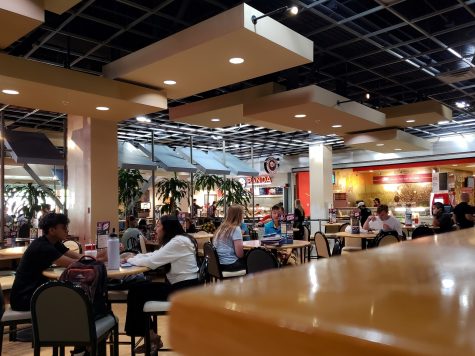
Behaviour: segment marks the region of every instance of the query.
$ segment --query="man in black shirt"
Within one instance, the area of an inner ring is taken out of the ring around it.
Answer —
[[[452,231],[453,222],[450,214],[446,213],[444,213],[444,205],[440,202],[435,202],[432,207],[433,219],[433,226],[438,227],[439,227],[438,233],[443,233]]]
[[[474,220],[473,214],[474,210],[472,206],[468,204],[470,197],[468,193],[465,192],[461,194],[461,202],[454,209],[454,219],[457,225],[462,229],[469,228],[474,226]]]
[[[12,287],[10,301],[13,310],[22,311],[30,310],[30,302],[33,294],[40,285],[48,281],[48,279],[42,275],[42,272],[53,264],[63,267],[67,267],[71,263],[79,259],[82,255],[72,251],[65,247],[61,242],[66,239],[68,232],[68,226],[69,220],[65,214],[48,213],[42,220],[42,225],[43,235],[32,242],[26,250],[21,260],[17,269],[15,279]]]
[[[196,203],[196,199],[193,199],[191,213],[192,213],[192,217],[196,217],[198,214],[198,210],[202,209],[203,208]]]

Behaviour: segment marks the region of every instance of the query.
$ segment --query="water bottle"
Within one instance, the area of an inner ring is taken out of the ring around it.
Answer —
[[[405,225],[407,226],[411,226],[412,224],[412,212],[410,208],[408,207],[406,207],[405,218]]]
[[[119,270],[120,268],[120,243],[117,234],[115,234],[115,229],[114,227],[112,232],[109,236],[107,243],[108,265],[108,269],[113,270]]]

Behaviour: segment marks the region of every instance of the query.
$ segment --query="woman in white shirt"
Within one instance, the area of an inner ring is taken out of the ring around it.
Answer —
[[[222,271],[236,271],[246,269],[245,263],[243,259],[244,254],[243,247],[243,239],[241,229],[241,224],[243,220],[243,208],[238,205],[234,205],[228,208],[226,218],[216,231],[214,236],[213,243],[216,248],[218,255]]]
[[[139,254],[127,259],[129,263],[139,266],[143,266],[153,269],[163,266],[168,265],[165,283],[156,283],[146,282],[132,286],[129,290],[127,302],[127,311],[125,329],[127,335],[144,336],[146,331],[146,316],[143,312],[143,305],[148,301],[166,301],[171,293],[181,289],[199,285],[198,275],[197,244],[193,237],[186,234],[178,220],[175,216],[163,215],[157,223],[155,231],[156,236],[162,244],[160,249],[151,253]],[[161,346],[160,336],[151,331],[152,350],[158,350]],[[144,352],[144,347],[137,348],[137,352]]]

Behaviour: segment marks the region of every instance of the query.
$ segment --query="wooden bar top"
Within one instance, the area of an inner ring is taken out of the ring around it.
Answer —
[[[319,260],[308,264],[275,270],[224,282],[215,285],[177,293],[173,296],[170,314],[170,328],[172,348],[183,355],[225,355],[229,356],[286,355],[475,355],[475,228],[417,239],[370,250],[364,254],[352,254]]]

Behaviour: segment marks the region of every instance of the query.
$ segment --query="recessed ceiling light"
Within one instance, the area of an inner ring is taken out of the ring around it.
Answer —
[[[136,116],[136,121],[144,123],[150,123],[151,121],[152,120],[144,116],[138,116],[137,118]]]
[[[103,106],[99,106],[95,108],[97,109],[95,110],[103,111],[107,111],[111,109],[108,107]]]
[[[218,122],[221,120],[218,118],[211,118],[210,121],[214,122]]]
[[[296,6],[292,6],[290,9],[290,13],[293,15],[297,15],[299,11],[299,8]]]
[[[413,119],[409,119],[411,120],[406,120],[407,123],[413,123],[416,121]]]
[[[445,120],[441,120],[443,121],[439,121],[438,124],[441,125],[447,124],[451,121]]]
[[[294,115],[294,118],[304,118],[308,115],[304,114],[298,114]]]
[[[19,91],[11,89],[4,89],[3,88],[2,93],[9,95],[18,95],[19,93]]]
[[[383,143],[379,143],[375,145],[379,147],[380,147],[385,145]]]
[[[313,132],[310,130],[307,131],[309,134]]]
[[[165,80],[163,83],[167,85],[175,85],[176,83],[176,81],[172,80]]]
[[[373,170],[369,170],[369,172],[375,172]]]
[[[339,124],[335,124],[337,125],[332,125],[332,128],[340,128],[343,126]]]
[[[393,150],[398,151],[402,151],[402,149],[400,148],[396,148]]]
[[[458,107],[457,108],[463,109],[468,107],[470,105],[464,101],[458,101],[454,104]]]
[[[242,64],[244,61],[244,59],[239,57],[232,57],[234,58],[230,58],[229,61],[232,64]]]

